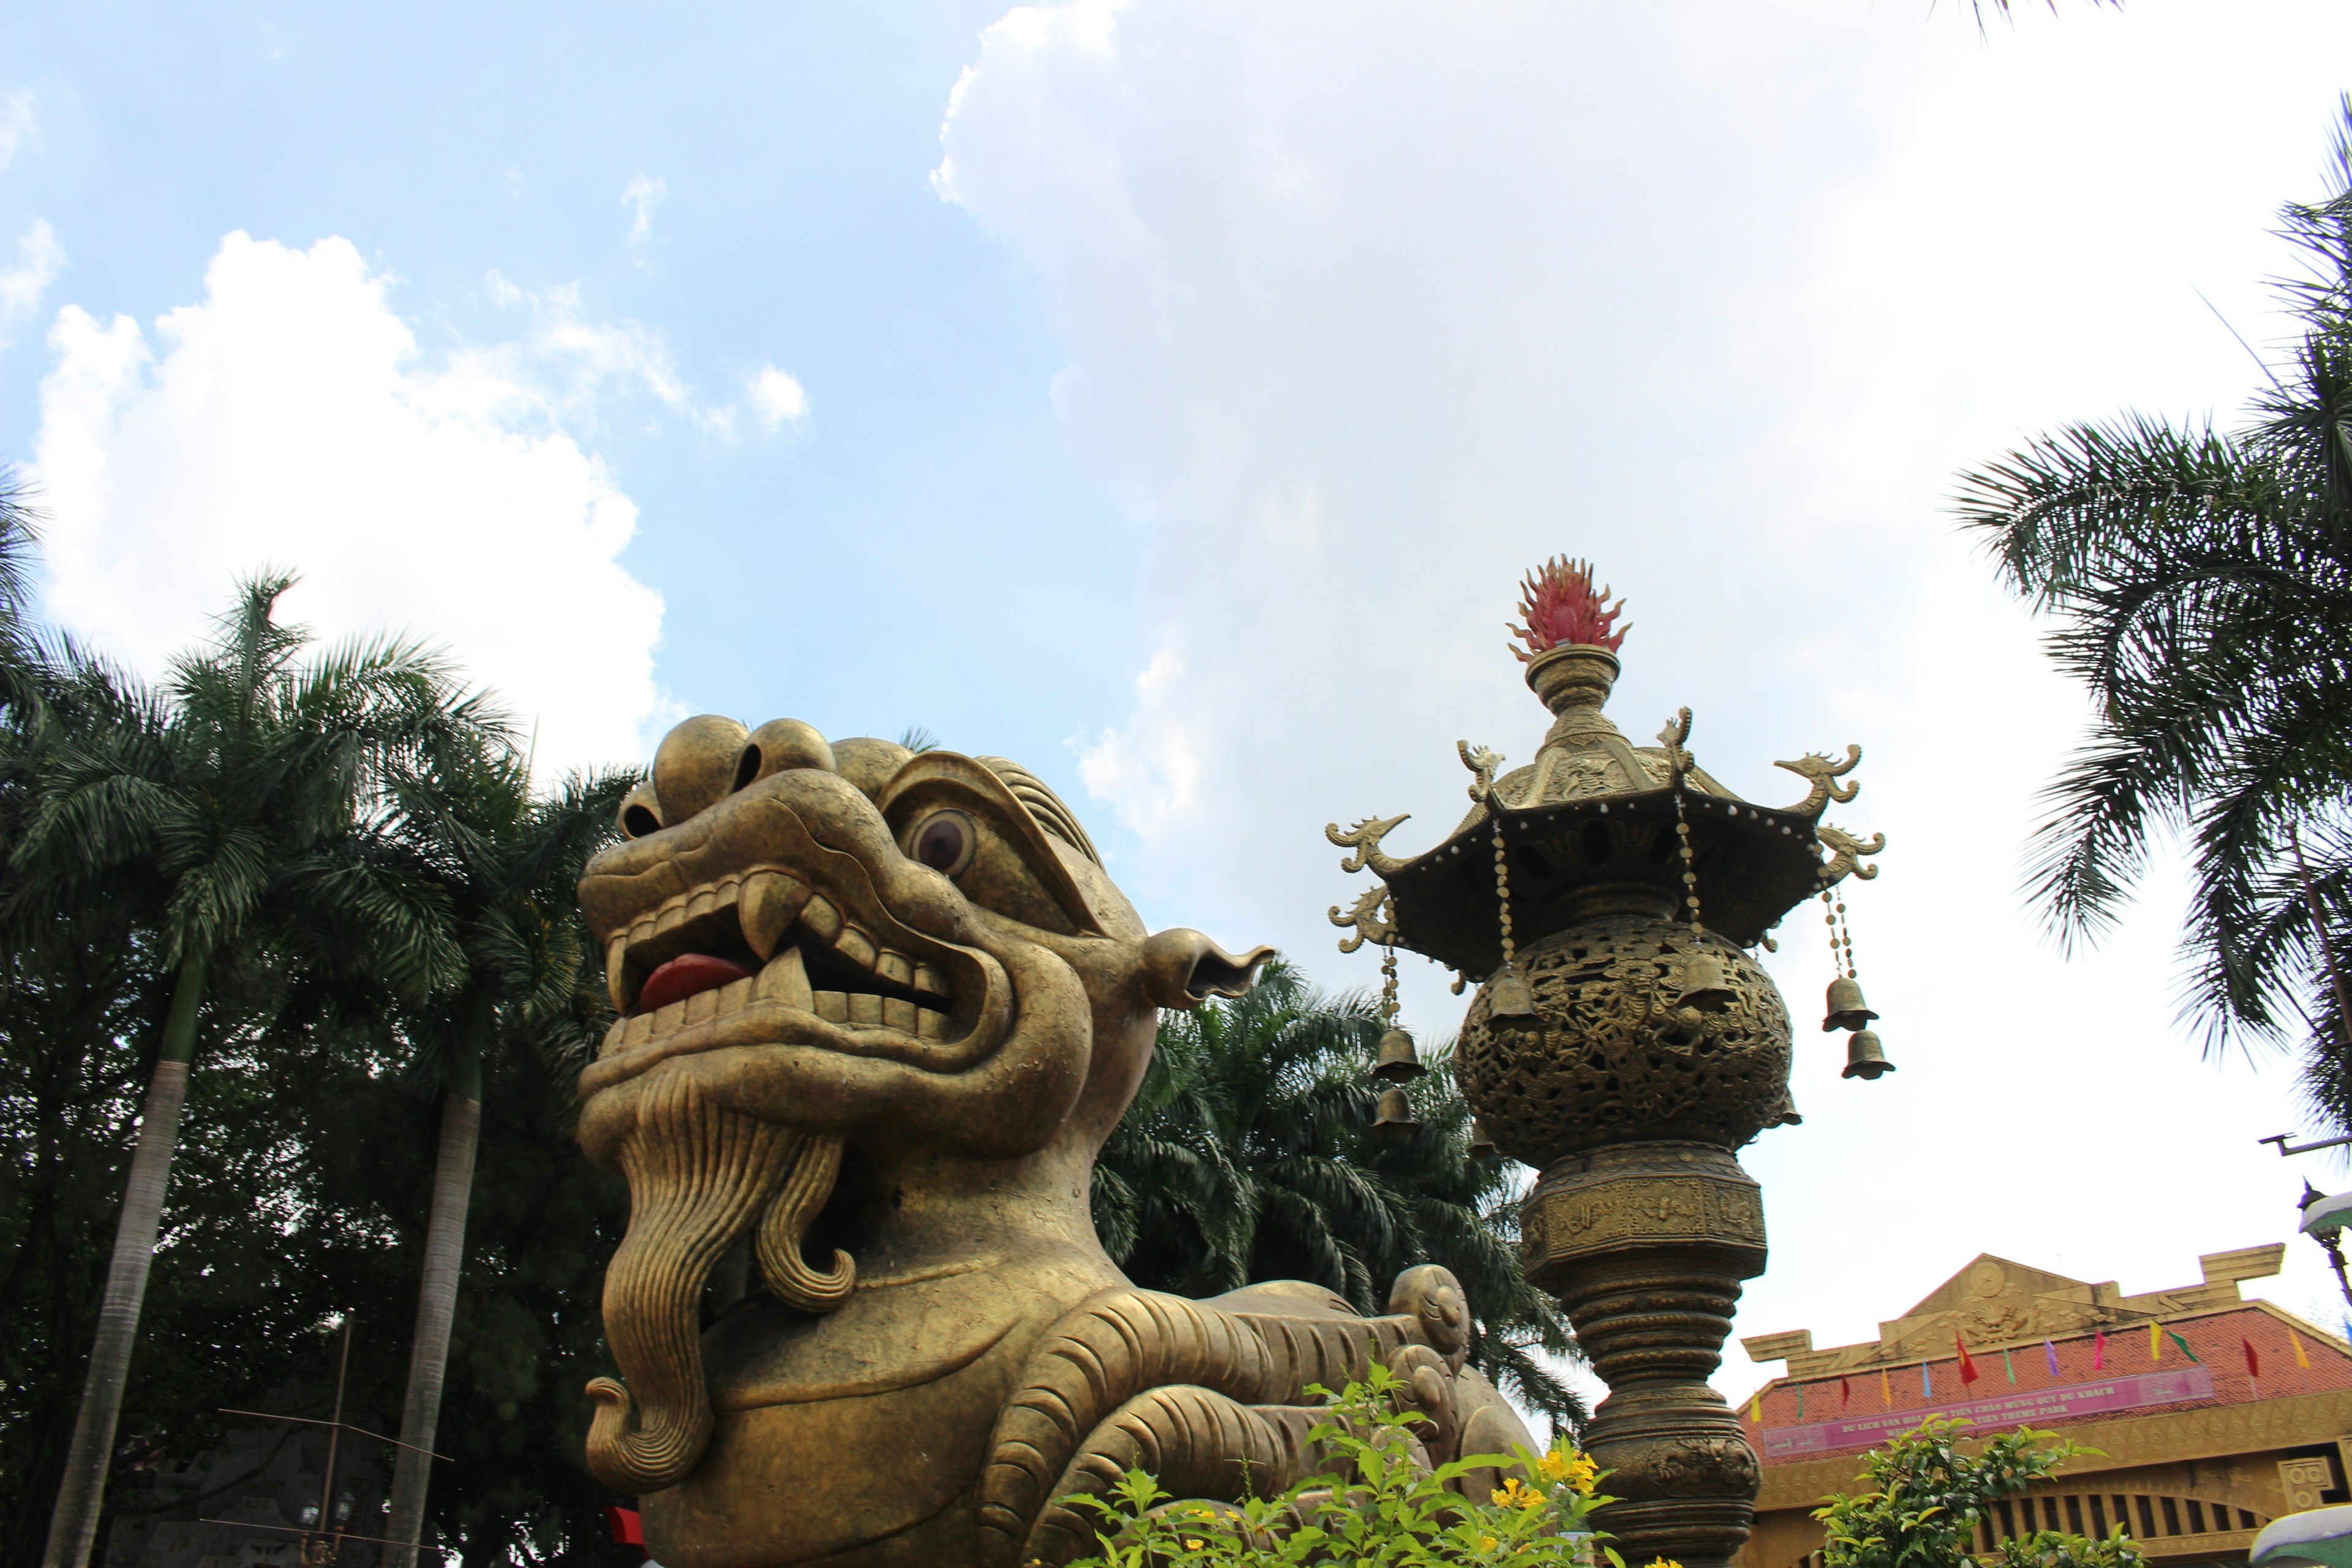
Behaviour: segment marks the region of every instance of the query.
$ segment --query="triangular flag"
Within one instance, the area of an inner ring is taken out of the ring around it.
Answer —
[[[2260,1365],[2258,1354],[2250,1339],[2242,1335],[2242,1346],[2250,1379],[2258,1379],[2260,1375]]]
[[[1840,1382],[1841,1394],[1841,1409],[1842,1413],[1850,1405],[1851,1395],[1850,1380],[1842,1374]]]
[[[1748,1414],[1750,1419],[1754,1421],[1760,1426],[1762,1423],[1762,1410],[1760,1401],[1761,1389],[1759,1388],[1751,1396],[1751,1400]]]
[[[1891,1382],[1888,1371],[1883,1368],[1881,1373],[1882,1396],[1884,1407],[1892,1409]]]
[[[2183,1337],[2177,1331],[2167,1330],[2164,1334],[2193,1363],[2201,1364],[2201,1358],[2198,1357]]]
[[[1979,1373],[1958,1333],[1955,1330],[1955,1342],[1958,1353],[1958,1370],[1965,1389],[1978,1379]]]
[[[2158,1325],[2153,1321],[2148,1325],[2149,1347],[2149,1355],[2151,1362],[2161,1362],[2161,1331]]]
[[[1804,1420],[1804,1402],[1805,1389],[1803,1384],[1801,1383],[1796,1385],[1796,1419],[1801,1426]]]
[[[1934,1397],[1933,1393],[1929,1364],[1924,1361],[1920,1366],[1922,1383],[1923,1397],[1931,1401]]]
[[[2306,1370],[2310,1369],[2310,1363],[2303,1344],[2298,1336],[2293,1330],[2289,1330],[2290,1342],[2298,1367]]]
[[[2095,1350],[2094,1371],[2103,1370],[2105,1339],[2103,1330],[2095,1331]]]
[[[2054,1379],[2060,1376],[2060,1365],[2053,1342],[2046,1337],[2044,1342],[2049,1373]],[[2104,1335],[2101,1339],[2102,1347],[2104,1342]]]

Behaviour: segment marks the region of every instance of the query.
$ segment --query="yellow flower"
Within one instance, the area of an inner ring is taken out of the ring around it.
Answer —
[[[1599,1468],[1596,1462],[1564,1441],[1539,1458],[1536,1463],[1539,1477],[1548,1483],[1565,1483],[1580,1494],[1591,1495],[1599,1479]]]
[[[1495,1490],[1491,1494],[1493,1502],[1497,1505],[1530,1510],[1544,1506],[1548,1500],[1541,1491],[1526,1487],[1516,1478],[1508,1478],[1503,1489]]]
[[[1497,1538],[1492,1535],[1481,1535],[1479,1542],[1479,1552],[1487,1552],[1495,1551],[1499,1543]]]
[[[1203,1542],[1198,1539],[1187,1539],[1184,1542],[1186,1550],[1195,1552],[1201,1551],[1203,1546]]]
[[[1646,1568],[1683,1568],[1677,1561],[1661,1557],[1654,1560]]]

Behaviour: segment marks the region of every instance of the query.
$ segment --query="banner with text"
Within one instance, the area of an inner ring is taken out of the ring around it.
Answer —
[[[1908,1431],[1931,1415],[1965,1417],[1986,1428],[2002,1429],[2021,1425],[2052,1426],[2098,1415],[2212,1398],[2212,1373],[2200,1363],[2179,1370],[2012,1393],[1996,1397],[1843,1418],[1824,1423],[1764,1429],[1762,1449],[1767,1459],[1874,1445]]]

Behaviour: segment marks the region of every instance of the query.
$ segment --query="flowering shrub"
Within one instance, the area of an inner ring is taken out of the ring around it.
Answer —
[[[1413,1454],[1412,1429],[1420,1418],[1392,1407],[1404,1383],[1376,1363],[1366,1379],[1337,1394],[1316,1388],[1329,1403],[1328,1415],[1310,1434],[1331,1459],[1331,1468],[1276,1498],[1229,1504],[1171,1500],[1150,1475],[1131,1469],[1108,1497],[1075,1499],[1100,1512],[1099,1552],[1075,1568],[1291,1568],[1332,1562],[1381,1568],[1478,1564],[1478,1568],[1626,1567],[1588,1520],[1594,1510],[1613,1500],[1596,1489],[1607,1474],[1563,1436],[1542,1454],[1473,1455],[1430,1470]],[[1486,1500],[1465,1500],[1446,1484],[1484,1468],[1511,1471]],[[1648,1568],[1680,1568],[1661,1561]]]
[[[1594,590],[1590,563],[1556,557],[1528,574],[1523,581],[1520,610],[1525,625],[1506,626],[1528,647],[1512,650],[1522,662],[1558,647],[1580,644],[1617,650],[1629,629],[1614,624],[1624,609],[1622,600],[1610,606],[1608,586]]]

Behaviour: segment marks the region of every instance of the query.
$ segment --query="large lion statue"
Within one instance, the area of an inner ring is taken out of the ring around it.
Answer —
[[[625,1381],[596,1380],[588,1463],[605,1483],[640,1497],[646,1548],[667,1568],[752,1568],[810,1563],[872,1568],[1052,1568],[1091,1548],[1092,1516],[1067,1504],[1140,1464],[1180,1498],[1270,1497],[1316,1471],[1314,1384],[1336,1388],[1379,1361],[1403,1377],[1432,1462],[1528,1442],[1524,1426],[1465,1358],[1470,1320],[1458,1283],[1432,1265],[1400,1277],[1384,1316],[1364,1318],[1321,1287],[1282,1281],[1199,1301],[1134,1289],[1101,1249],[1089,1217],[1090,1169],[1147,1069],[1160,1010],[1244,993],[1269,949],[1234,957],[1189,929],[1148,933],[1070,812],[1036,777],[1006,760],[824,737],[795,720],[760,727],[704,716],[675,728],[622,815],[627,840],[593,860],[579,888],[621,1018],[580,1080],[582,1146],[631,1184],[632,1216],[604,1287],[606,1335]],[[703,1323],[712,1270],[742,1245],[761,1286]]]

